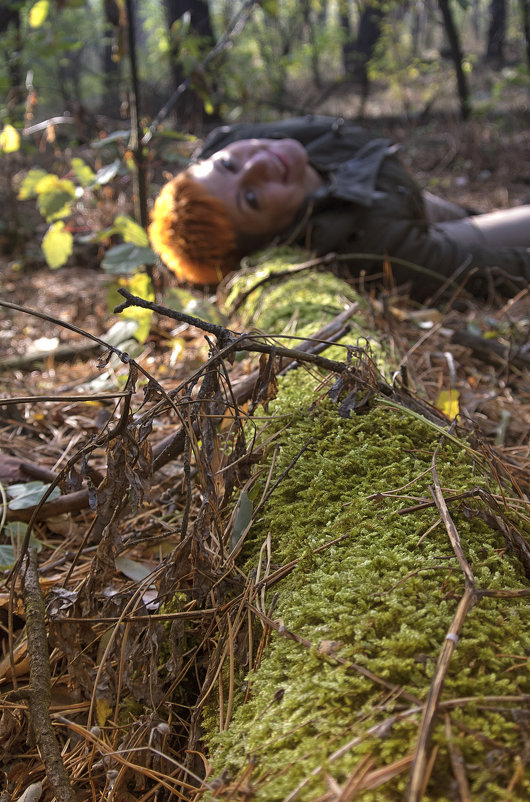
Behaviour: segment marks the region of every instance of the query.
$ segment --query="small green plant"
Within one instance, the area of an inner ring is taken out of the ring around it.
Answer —
[[[65,178],[38,167],[30,168],[20,186],[17,198],[21,201],[35,199],[38,210],[49,225],[43,237],[41,245],[44,257],[49,267],[54,270],[64,266],[74,251],[74,225],[78,225],[79,216],[96,207],[102,196],[103,187],[123,172],[123,159],[118,157],[95,172],[89,164],[79,157],[73,157],[70,162],[70,169]],[[129,216],[122,214],[116,217],[111,225],[78,237],[78,243],[108,243],[117,237],[123,241],[107,249],[101,263],[102,268],[115,279],[109,290],[109,297],[115,305],[123,299],[115,293],[118,286],[126,286],[135,294],[149,300],[155,299],[151,281],[144,268],[156,261],[156,255],[150,247],[147,232]],[[132,308],[123,315],[139,322],[134,337],[142,343],[149,334],[152,313],[148,310]],[[20,147],[20,138],[15,128],[7,125],[0,134],[0,149],[6,154],[16,152]],[[120,131],[99,142],[112,143],[129,135],[128,131]]]
[[[18,196],[20,200],[36,199],[37,207],[41,214],[50,225],[45,234],[42,243],[42,248],[47,264],[54,270],[64,265],[73,251],[74,238],[68,220],[90,196],[95,194],[115,177],[119,170],[121,163],[119,158],[94,173],[91,167],[80,158],[74,157],[71,161],[71,177],[63,178],[39,168],[31,168],[21,184]],[[101,241],[115,234],[120,234],[125,242],[109,250],[102,264],[112,272],[129,274],[142,265],[155,263],[156,257],[154,253],[148,246],[148,240],[146,232],[130,218],[122,215],[117,218],[113,226],[88,237],[83,237],[84,241]]]

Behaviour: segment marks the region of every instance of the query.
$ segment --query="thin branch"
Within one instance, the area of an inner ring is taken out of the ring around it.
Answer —
[[[50,716],[51,687],[49,655],[47,639],[44,598],[39,583],[36,553],[30,548],[25,565],[25,573],[23,581],[23,592],[26,617],[27,645],[30,669],[30,683],[28,699],[28,706],[34,732],[50,785],[57,802],[75,802],[76,798],[62,760],[60,747],[53,728]]]
[[[256,334],[237,333],[220,325],[211,323],[178,311],[170,309],[154,302],[148,301],[133,295],[123,287],[117,291],[127,299],[123,303],[115,307],[114,312],[118,313],[131,306],[138,306],[155,312],[169,318],[192,325],[217,337],[222,350],[215,356],[220,358],[226,356],[232,351],[245,351],[263,353],[314,364],[328,371],[340,373],[347,369],[346,363],[327,359],[316,354],[304,352],[275,345],[271,346],[257,341]]]
[[[432,730],[437,713],[440,699],[450,662],[457,645],[459,636],[464,620],[476,602],[476,595],[472,587],[467,587],[460,601],[456,612],[445,639],[440,653],[419,729],[417,746],[411,770],[410,782],[405,802],[418,802],[422,798],[429,759],[429,753]]]
[[[470,791],[469,784],[465,770],[465,763],[461,752],[454,740],[452,732],[450,716],[446,713],[444,716],[445,722],[445,730],[452,770],[458,786],[461,802],[473,802]]]
[[[445,525],[453,550],[465,577],[465,589],[441,649],[420,725],[416,750],[411,769],[410,781],[405,802],[421,802],[429,775],[430,759],[429,753],[432,732],[445,680],[452,656],[456,648],[462,627],[466,617],[478,599],[473,573],[463,551],[457,529],[451,517],[441,489],[436,467],[437,457],[443,441],[435,449],[432,461],[433,486],[431,490],[439,513]]]

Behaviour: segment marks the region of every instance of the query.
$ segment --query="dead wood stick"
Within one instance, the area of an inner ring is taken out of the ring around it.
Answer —
[[[521,370],[530,368],[530,354],[526,353],[522,348],[507,344],[505,345],[496,340],[487,339],[463,330],[456,330],[452,336],[452,342],[470,348],[474,356],[487,363],[498,367],[502,365],[509,367],[511,365]]]
[[[31,366],[37,362],[42,362],[50,358],[57,362],[67,361],[71,359],[75,359],[93,351],[99,347],[98,343],[92,342],[58,346],[56,348],[43,351],[34,351],[19,355],[4,358],[0,360],[0,370],[24,369]]]
[[[473,573],[462,548],[458,531],[450,515],[448,507],[443,495],[436,468],[436,461],[443,439],[433,454],[432,464],[433,486],[431,491],[441,517],[445,525],[450,542],[465,579],[465,588],[441,649],[420,725],[417,744],[411,769],[409,786],[407,791],[406,802],[420,802],[427,784],[432,765],[429,754],[432,732],[445,680],[452,656],[456,648],[464,621],[478,599]]]
[[[466,773],[464,760],[462,754],[454,740],[452,733],[451,722],[449,714],[445,713],[444,717],[445,721],[445,732],[448,745],[449,755],[454,776],[457,783],[461,802],[473,802]]]
[[[36,517],[36,520],[41,520],[72,512],[77,512],[86,508],[89,504],[89,494],[88,490],[83,490],[61,496],[49,502],[45,502]],[[23,509],[12,510],[8,508],[6,515],[6,521],[12,521],[29,522],[35,510],[37,505]]]
[[[23,583],[23,593],[26,616],[27,645],[30,669],[30,684],[28,698],[28,708],[39,751],[45,767],[48,780],[53,794],[58,802],[75,802],[76,798],[62,760],[60,746],[57,740],[50,718],[51,686],[49,656],[46,628],[44,600],[39,582],[37,560],[34,550],[29,548],[25,568]]]
[[[417,746],[412,765],[410,781],[406,802],[420,802],[425,786],[425,778],[429,761],[429,752],[431,736],[435,718],[437,714],[440,699],[450,662],[458,641],[459,636],[464,620],[476,602],[476,594],[473,587],[469,586],[465,590],[447,634],[440,652],[420,726]]]

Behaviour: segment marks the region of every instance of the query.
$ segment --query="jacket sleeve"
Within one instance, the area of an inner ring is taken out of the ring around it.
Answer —
[[[514,294],[530,283],[530,251],[523,247],[509,247],[491,248],[479,242],[471,244],[449,234],[444,228],[428,222],[422,195],[416,183],[397,157],[391,156],[385,159],[377,178],[376,188],[380,191],[380,196],[371,208],[330,198],[327,206],[318,207],[309,223],[311,247],[320,254],[335,251],[343,254],[352,253],[357,255],[349,265],[351,273],[356,274],[362,269],[380,273],[385,256],[391,264],[393,273],[398,284],[413,281],[415,297],[425,298],[441,287],[447,280],[464,285],[472,292],[484,295],[494,286],[507,294]],[[377,258],[361,257],[361,254],[374,254]]]
[[[490,248],[481,244],[463,244],[436,225],[430,225],[419,220],[398,221],[368,214],[360,214],[358,233],[340,248],[350,247],[353,252],[380,254],[387,257],[397,283],[413,282],[416,297],[424,298],[431,294],[448,281],[458,285],[465,285],[467,290],[479,295],[484,295],[494,288],[505,294],[514,294],[530,284],[530,250],[523,247]],[[358,261],[352,263],[351,269],[357,273],[362,266],[371,271],[381,272],[382,259],[368,261],[364,265]]]
[[[423,297],[439,288],[448,278],[459,284],[465,284],[466,288],[475,294],[484,295],[494,288],[505,294],[514,294],[530,284],[530,250],[520,247],[490,248],[481,244],[463,244],[435,225],[426,226],[417,225],[411,227],[401,241],[392,248],[391,256],[397,256],[428,269],[430,273],[419,273],[413,278],[415,287],[419,287]],[[396,272],[404,274],[401,265]]]

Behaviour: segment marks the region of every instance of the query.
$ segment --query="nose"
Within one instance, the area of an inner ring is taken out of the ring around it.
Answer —
[[[259,149],[247,157],[242,168],[242,172],[245,178],[260,179],[268,180],[271,176],[271,158],[267,151],[262,149]]]

